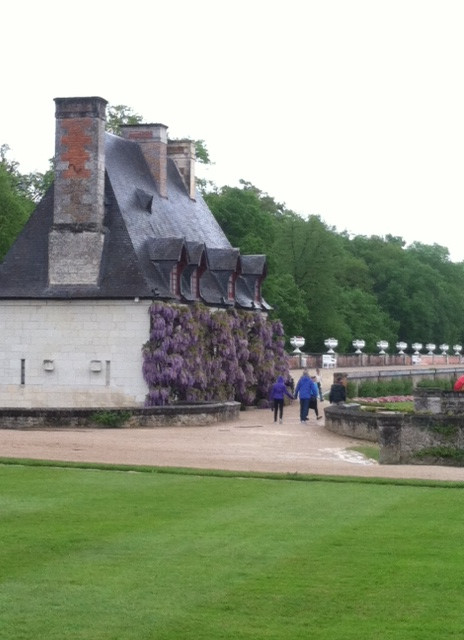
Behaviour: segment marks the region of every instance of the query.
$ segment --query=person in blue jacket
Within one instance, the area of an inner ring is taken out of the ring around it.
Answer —
[[[291,399],[293,399],[293,395],[289,393],[285,384],[283,376],[278,376],[276,383],[272,386],[270,394],[270,399],[273,400],[274,416],[274,422],[277,422],[277,416],[279,412],[279,423],[282,424],[283,416],[284,396],[287,395]]]
[[[317,386],[310,377],[307,370],[305,369],[296,386],[295,391],[295,398],[300,398],[300,422],[303,423],[307,421],[311,398],[315,396],[316,400],[318,396],[318,391]]]

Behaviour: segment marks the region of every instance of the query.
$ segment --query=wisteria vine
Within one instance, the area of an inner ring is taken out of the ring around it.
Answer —
[[[157,302],[150,306],[151,327],[149,340],[143,347],[143,375],[149,389],[145,402],[146,406],[159,406],[180,402],[224,401],[235,400],[244,405],[251,405],[268,396],[270,387],[278,375],[288,376],[288,361],[284,348],[284,334],[282,324],[278,321],[271,322],[262,314],[236,310],[212,311],[203,305],[177,306]]]

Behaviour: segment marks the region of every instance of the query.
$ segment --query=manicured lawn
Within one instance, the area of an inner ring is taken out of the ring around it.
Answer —
[[[464,485],[346,481],[209,475],[21,466],[0,466],[0,638],[15,640],[127,640],[220,640],[297,640],[432,640],[464,637],[463,595],[464,591]]]

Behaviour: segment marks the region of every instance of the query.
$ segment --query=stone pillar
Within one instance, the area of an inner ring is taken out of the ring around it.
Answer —
[[[107,101],[97,97],[87,98],[56,98],[55,178],[54,187],[54,215],[52,228],[49,235],[49,285],[98,285],[104,238],[103,228],[104,212],[104,186],[105,170],[104,139]]]
[[[381,415],[377,415],[377,424],[379,436],[379,443],[380,447],[379,460],[379,464],[400,464],[402,452],[401,449],[401,440],[403,421],[402,413],[393,416]]]

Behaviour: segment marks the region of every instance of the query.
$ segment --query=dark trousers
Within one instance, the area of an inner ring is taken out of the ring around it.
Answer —
[[[283,399],[274,399],[274,420],[276,423],[277,419],[277,415],[279,412],[279,419],[282,419],[283,415],[283,411],[284,401]]]
[[[316,414],[317,418],[318,416],[318,402],[316,397],[314,396],[310,397],[309,408],[314,410]]]
[[[300,420],[302,421],[306,421],[308,416],[310,398],[300,398]]]

